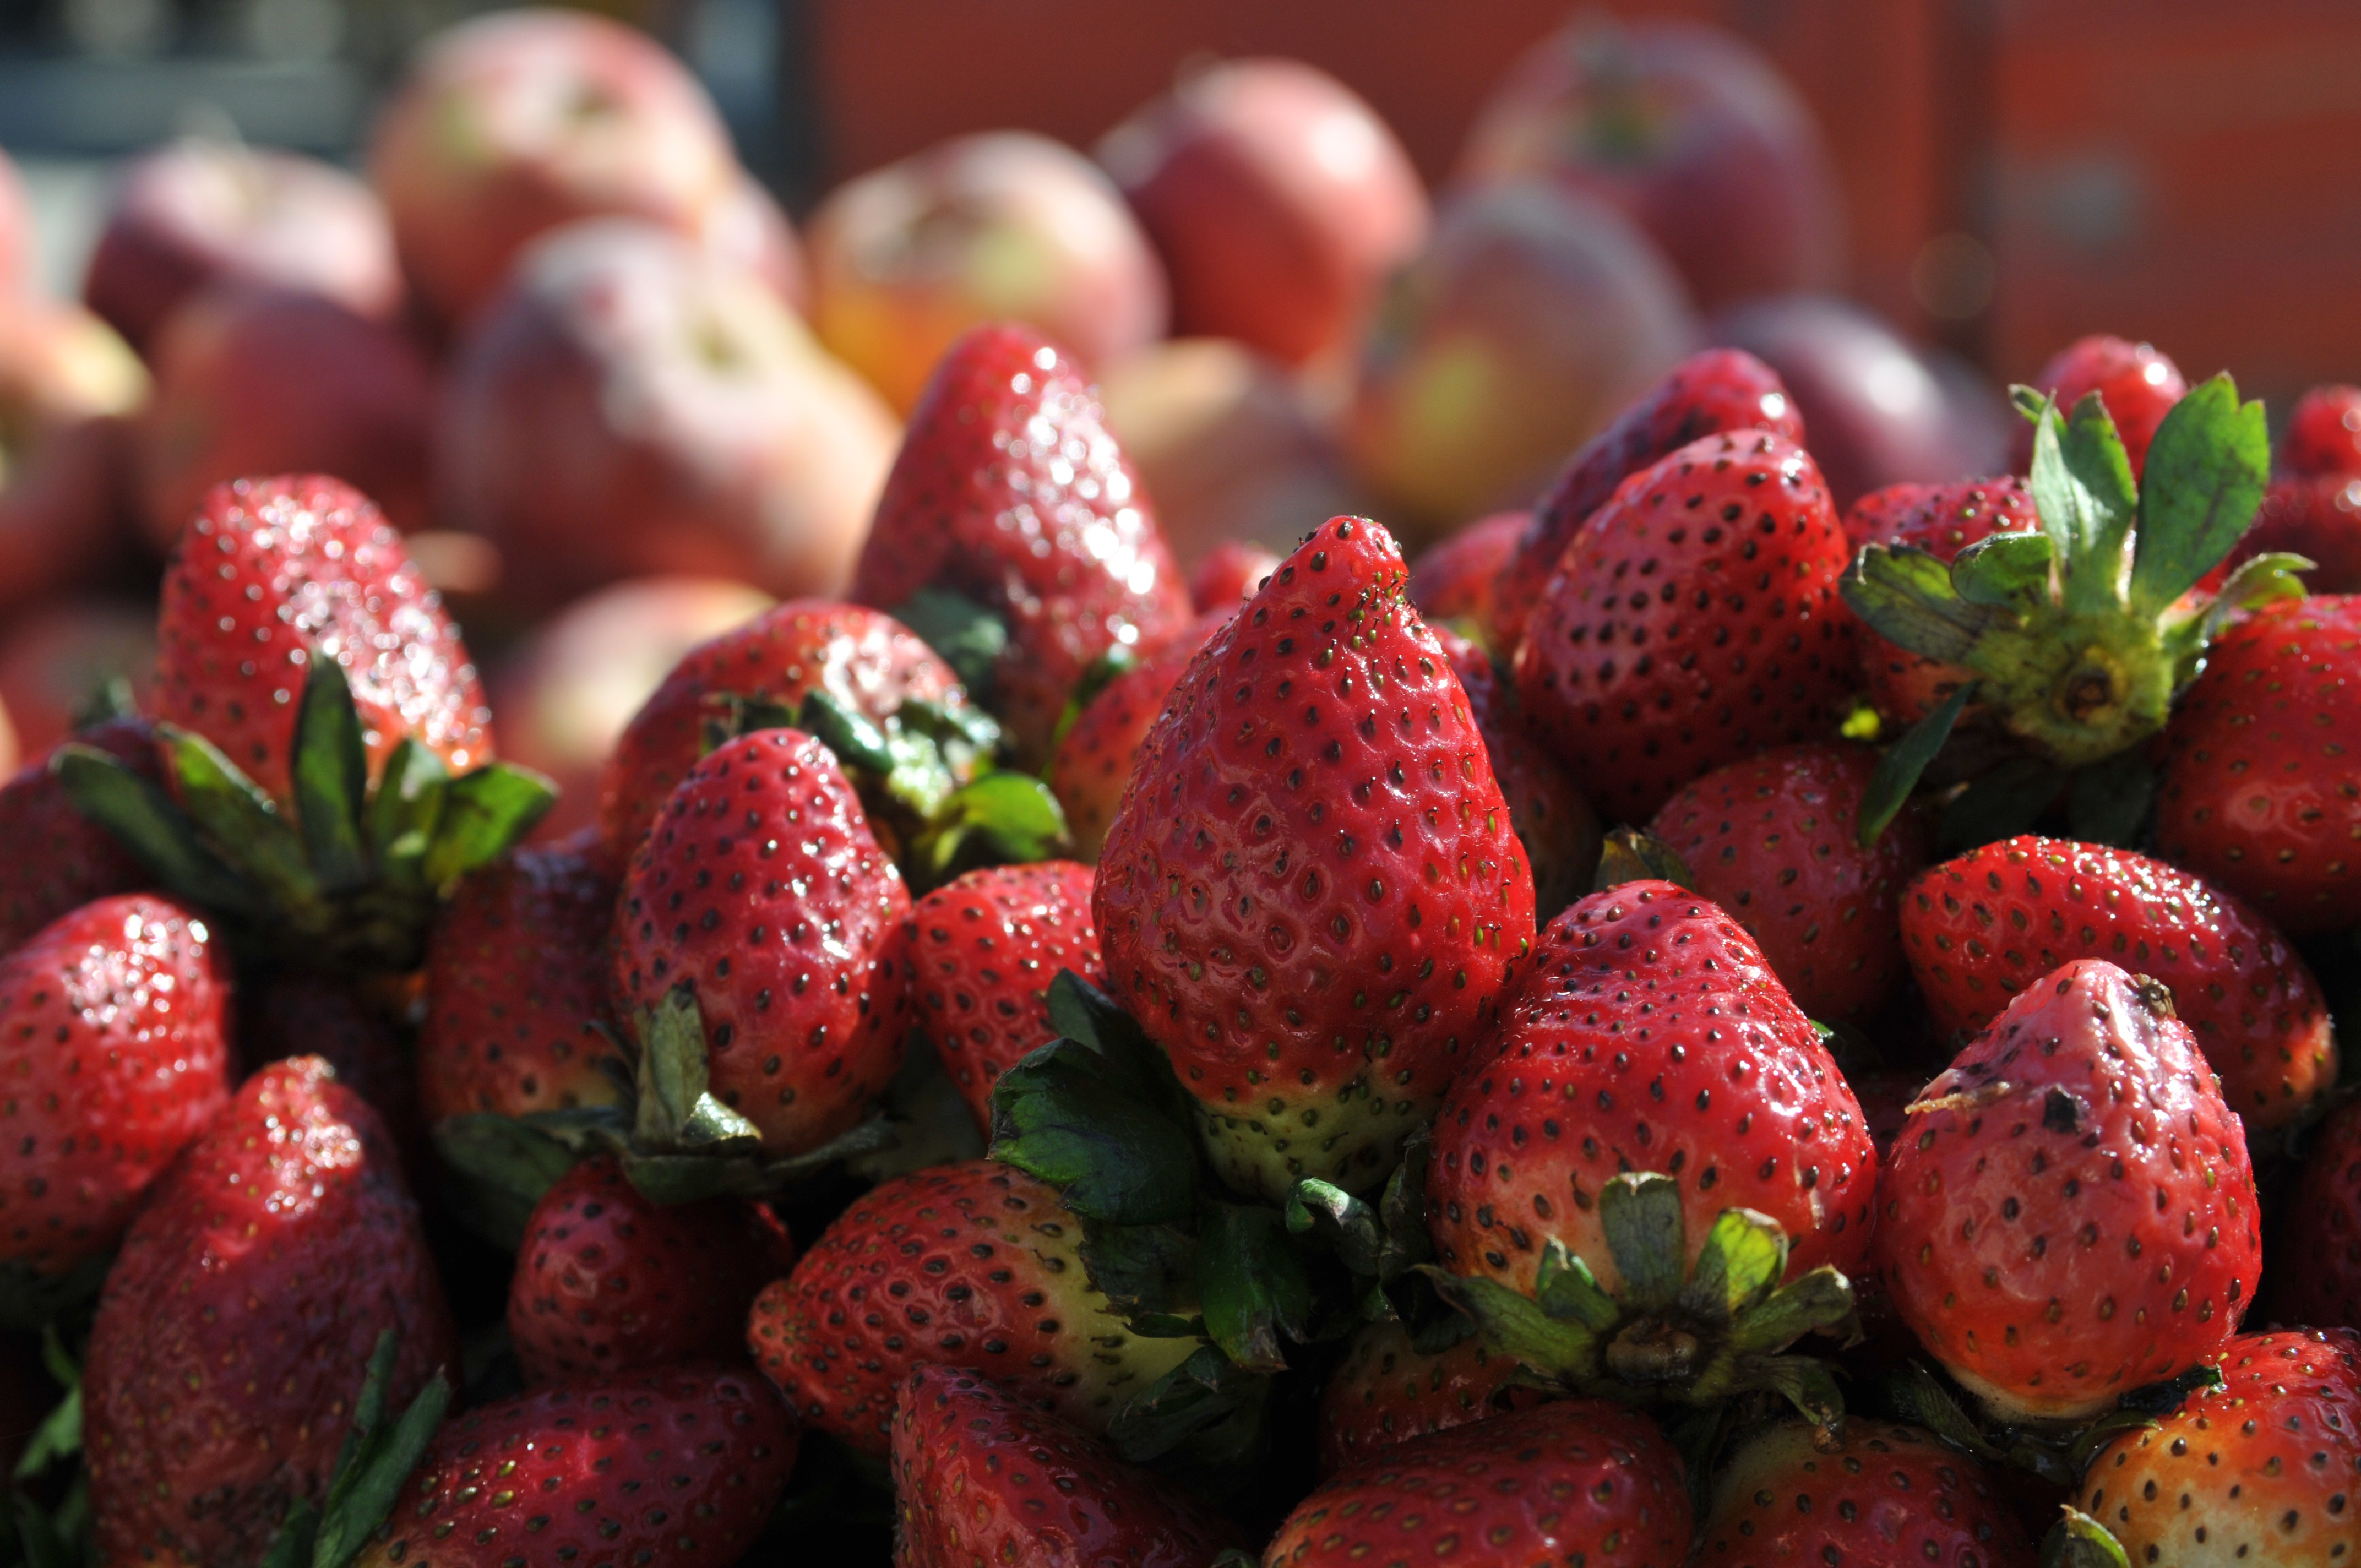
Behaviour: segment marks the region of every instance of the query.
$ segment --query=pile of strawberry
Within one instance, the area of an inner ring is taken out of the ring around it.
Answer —
[[[2361,1104],[2341,1091],[2335,1029],[2361,905],[2361,599],[2302,587],[2342,519],[2312,501],[2361,470],[2361,392],[2320,392],[2298,408],[2276,478],[2260,407],[2109,339],[2077,344],[2026,390],[2026,475],[1877,492],[1839,516],[1777,378],[1742,352],[1696,356],[1574,456],[1543,503],[1406,563],[1381,524],[1335,517],[1283,560],[1228,549],[1185,584],[1085,378],[1028,328],[984,327],[954,346],[918,404],[847,602],[788,601],[685,657],[609,759],[593,830],[529,847],[550,786],[495,760],[491,717],[460,636],[373,504],[333,479],[262,477],[214,491],[167,574],[152,711],[101,720],[0,788],[0,1317],[43,1354],[0,1363],[0,1435],[15,1434],[8,1547],[31,1564],[719,1564],[782,1561],[1038,1564],[2346,1564],[2361,1559]]]

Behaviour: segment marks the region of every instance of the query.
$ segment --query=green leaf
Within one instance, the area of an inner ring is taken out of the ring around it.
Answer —
[[[1049,761],[1041,773],[1045,782],[1054,783],[1054,767],[1058,752],[1082,712],[1095,697],[1118,677],[1137,666],[1140,659],[1136,650],[1127,644],[1116,644],[1103,653],[1087,667],[1062,708],[1047,750]]]
[[[1608,1248],[1624,1282],[1620,1299],[1627,1312],[1658,1314],[1671,1308],[1679,1298],[1688,1261],[1679,1184],[1674,1178],[1655,1173],[1630,1173],[1610,1179],[1599,1196],[1599,1218]]]
[[[1126,1461],[1135,1464],[1182,1461],[1214,1463],[1244,1459],[1258,1448],[1262,1414],[1272,1386],[1271,1378],[1235,1366],[1216,1347],[1202,1347],[1130,1401],[1109,1421],[1107,1440]]]
[[[1670,846],[1643,832],[1627,827],[1610,829],[1603,836],[1600,858],[1593,882],[1593,891],[1604,891],[1633,881],[1654,880],[1668,882],[1690,891],[1697,890],[1693,873],[1682,857]]]
[[[2055,544],[2046,533],[2031,532],[1993,533],[1961,549],[1950,567],[1950,581],[1960,597],[1973,604],[1989,607],[2026,609],[2048,595]]]
[[[2100,612],[2121,606],[2123,550],[2139,507],[2127,454],[2100,396],[2086,394],[2064,420],[2048,413],[2037,423],[2029,487],[2063,583],[2065,605],[2075,612]]]
[[[957,674],[972,698],[979,702],[988,701],[996,667],[1008,644],[1007,623],[996,613],[956,592],[928,587],[894,609],[893,616],[937,652]]]
[[[369,833],[375,859],[381,872],[399,881],[422,884],[424,859],[438,822],[450,774],[440,757],[413,738],[405,735],[389,757],[368,806]]]
[[[1924,1365],[1913,1359],[1883,1381],[1879,1389],[1883,1404],[1903,1420],[1924,1429],[1957,1451],[1989,1464],[2002,1464],[2004,1455],[1987,1438],[1967,1412]]]
[[[1837,1329],[1853,1316],[1856,1299],[1850,1281],[1833,1266],[1822,1266],[1772,1291],[1767,1298],[1738,1316],[1730,1336],[1732,1346],[1742,1354],[1758,1354],[1779,1351],[1810,1332]]]
[[[1979,777],[1947,806],[1938,832],[1938,850],[1945,857],[2028,831],[2057,796],[2065,784],[2065,775],[2044,761],[2029,757],[2012,757]]]
[[[1597,1376],[1600,1347],[1598,1332],[1578,1321],[1553,1318],[1531,1297],[1485,1277],[1456,1277],[1433,1265],[1421,1269],[1444,1300],[1474,1321],[1491,1346],[1543,1378],[1579,1386]]]
[[[952,794],[935,827],[921,841],[922,870],[934,886],[977,865],[1030,863],[1071,849],[1071,839],[1061,806],[1045,783],[1032,775],[1010,771],[985,774]]]
[[[1876,632],[1906,650],[1954,663],[1966,659],[1996,611],[1961,598],[1952,586],[1949,565],[1929,553],[1911,546],[1865,545],[1848,566],[1839,585],[1846,603]]]
[[[494,762],[452,780],[445,786],[439,816],[422,869],[427,885],[440,889],[466,872],[489,861],[521,839],[556,802],[555,784],[535,772]]]
[[[2200,619],[2181,669],[2177,671],[2177,687],[2184,685],[2197,674],[2197,658],[2235,614],[2279,600],[2305,598],[2307,590],[2301,574],[2315,568],[2314,561],[2294,553],[2268,552],[2244,561],[2229,576]]]
[[[297,817],[313,870],[325,888],[337,892],[359,885],[372,875],[372,858],[364,840],[363,815],[368,796],[367,754],[362,728],[343,669],[334,658],[315,657],[310,663],[298,715],[292,751],[292,782]]]
[[[2270,455],[2265,411],[2259,400],[2240,404],[2232,378],[2224,372],[2192,389],[2167,412],[2146,455],[2139,507],[2139,536],[2131,578],[2131,605],[2150,618],[2169,606],[2227,556],[2254,518],[2268,488]]]
[[[1940,752],[1980,684],[1972,679],[1962,683],[1942,704],[1908,730],[1882,756],[1861,801],[1857,839],[1863,848],[1871,847],[1907,803],[1927,769]]]
[[[814,687],[805,695],[796,725],[825,744],[848,772],[858,767],[881,774],[892,772],[896,761],[884,729],[825,687]]]
[[[1102,1052],[1072,1040],[1060,1040],[1036,1050],[1004,1073],[994,1085],[992,1157],[1058,1187],[1068,1208],[1089,1218],[1126,1225],[1180,1223],[1193,1212],[1199,1183],[1199,1150],[1193,1135],[1141,1091],[1140,1072],[1119,1052]]]
[[[1315,1235],[1350,1273],[1373,1277],[1379,1274],[1381,1251],[1387,1237],[1377,1208],[1327,1181],[1316,1179],[1302,1179],[1290,1190],[1282,1211],[1288,1231],[1294,1235]]]
[[[2156,772],[2142,751],[2135,748],[2076,772],[2070,779],[2067,817],[2072,836],[2080,841],[2124,848],[2136,847],[2158,788]]]
[[[1842,1396],[1828,1365],[1816,1359],[1803,1356],[1781,1356],[1754,1363],[1744,1369],[1748,1383],[1778,1392],[1817,1429],[1816,1446],[1832,1451],[1840,1445],[1844,1410]]]
[[[522,1117],[473,1113],[436,1122],[430,1132],[437,1153],[448,1168],[467,1183],[471,1220],[491,1238],[513,1248],[528,1215],[550,1186],[598,1147],[619,1144],[627,1131],[619,1107],[596,1107],[582,1111]],[[556,1122],[559,1117],[573,1118],[579,1132]],[[594,1124],[606,1130],[605,1137],[590,1135]]]
[[[390,1330],[380,1335],[357,1408],[356,1419],[320,1512],[311,1568],[345,1568],[390,1514],[401,1487],[416,1467],[450,1406],[454,1390],[439,1370],[396,1422],[384,1421],[389,1383],[396,1359],[394,1337]]]
[[[1710,1228],[1680,1299],[1684,1310],[1706,1321],[1728,1321],[1771,1292],[1786,1267],[1787,1244],[1782,1228],[1768,1217],[1750,1211],[1733,1209],[1721,1212]]]
[[[1107,1299],[1111,1310],[1130,1323],[1135,1332],[1157,1337],[1195,1336],[1203,1332],[1195,1279],[1197,1240],[1173,1225],[1114,1225],[1085,1218],[1080,1253],[1091,1284]]]
[[[2130,1568],[2129,1557],[2104,1524],[2070,1506],[2061,1506],[2061,1517],[2045,1536],[2040,1548],[2040,1568]]]
[[[1197,1273],[1207,1334],[1237,1365],[1250,1371],[1277,1373],[1287,1369],[1281,1338],[1307,1339],[1314,1303],[1312,1282],[1276,1208],[1214,1201],[1206,1204],[1201,1219]]]
[[[1535,1278],[1534,1299],[1545,1315],[1555,1321],[1575,1323],[1603,1335],[1622,1321],[1622,1308],[1599,1287],[1587,1262],[1570,1252],[1555,1236],[1546,1239]]]
[[[1379,1248],[1377,1273],[1381,1281],[1390,1282],[1433,1258],[1433,1252],[1425,1194],[1425,1179],[1432,1155],[1432,1125],[1422,1124],[1402,1145],[1397,1167],[1381,1191],[1378,1208],[1384,1239]]]
[[[752,1155],[761,1150],[761,1133],[751,1122],[728,1107],[708,1091],[708,1041],[693,987],[685,981],[671,989],[653,1010],[642,1010],[633,1021],[642,1049],[636,1080],[638,1097],[632,1136],[635,1148],[653,1155]]]
[[[82,1445],[83,1403],[81,1374],[52,1327],[43,1332],[43,1358],[47,1371],[66,1392],[27,1440],[12,1475],[17,1483],[35,1482],[53,1464],[79,1456]]]
[[[139,774],[113,754],[75,741],[57,749],[50,765],[78,812],[107,831],[172,893],[205,907],[251,918],[260,910],[248,887],[202,841],[195,824],[159,783]]]
[[[279,905],[299,907],[315,904],[321,892],[302,842],[274,801],[203,735],[160,724],[158,736],[178,783],[182,805],[203,832],[248,876],[260,884]]]
[[[86,1557],[73,1531],[63,1529],[31,1498],[20,1493],[11,1493],[9,1499],[16,1533],[15,1544],[26,1568],[82,1568]],[[6,1544],[6,1538],[0,1535],[0,1544]]]

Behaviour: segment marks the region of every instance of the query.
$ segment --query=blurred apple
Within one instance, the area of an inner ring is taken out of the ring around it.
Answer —
[[[1328,517],[1357,509],[1354,493],[1301,388],[1282,367],[1236,341],[1207,338],[1157,343],[1114,363],[1101,384],[1108,422],[1132,459],[1176,558],[1186,567],[1225,540],[1255,542],[1285,551]]]
[[[825,353],[771,288],[675,235],[632,220],[594,220],[552,234],[523,255],[510,286],[466,338],[451,368],[437,445],[437,484],[456,522],[490,537],[509,563],[507,592],[545,606],[623,577],[671,572],[732,578],[785,598],[842,592],[899,439],[894,419],[860,380]]]
[[[1658,250],[1614,206],[1561,186],[1523,181],[1471,191],[1445,205],[1427,250],[1395,279],[1365,342],[1344,436],[1356,476],[1389,507],[1381,518],[1416,543],[1495,509],[1527,506],[1564,458],[1664,372],[1692,345],[1697,326],[1678,279]]]
[[[93,313],[70,303],[27,300],[0,305],[0,610],[10,609],[100,576],[125,558],[129,542],[126,419],[146,400],[149,389],[148,374],[126,342]]]
[[[0,302],[27,293],[34,282],[35,236],[29,202],[13,161],[0,148]]]
[[[617,739],[641,706],[688,650],[753,618],[775,601],[744,584],[697,577],[649,577],[618,583],[571,604],[532,632],[494,674],[491,692],[503,759],[538,770],[560,784],[559,803],[536,828],[535,838],[551,842],[596,822],[599,770]]]
[[[823,342],[906,413],[949,343],[971,326],[1006,318],[1032,323],[1095,371],[1165,333],[1169,299],[1161,267],[1117,191],[1095,165],[1057,142],[1029,133],[1001,132],[961,137],[841,185],[815,213],[807,229],[816,329]]]
[[[741,170],[730,193],[711,208],[699,233],[708,250],[728,265],[748,271],[774,289],[789,306],[801,313],[809,308],[808,269],[791,223],[774,197],[753,176]]]
[[[1298,61],[1271,59],[1231,61],[1194,72],[1108,134],[1098,148],[1098,160],[1120,186],[1163,260],[1170,281],[1175,334],[1238,338],[1289,364],[1351,342],[1387,276],[1419,249],[1430,222],[1424,189],[1400,142],[1368,105],[1333,76]]]
[[[1473,181],[1544,175],[1612,202],[1634,219],[1673,260],[1701,307],[1709,311],[1752,296],[1830,287],[1840,279],[1842,221],[1836,178],[1819,129],[1789,83],[1756,49],[1733,35],[1707,26],[1672,21],[1627,22],[1587,16],[1534,47],[1515,67],[1480,113],[1462,155],[1461,178]]]
[[[115,599],[76,598],[35,609],[0,632],[0,704],[14,722],[17,742],[26,757],[41,755],[66,735],[114,682],[121,681],[135,703],[143,707],[148,696],[156,647],[154,609]]]
[[[688,235],[704,233],[717,206],[738,198],[740,175],[721,118],[698,82],[657,42],[622,24],[582,12],[534,8],[495,12],[457,25],[427,41],[379,117],[370,151],[370,172],[390,213],[398,250],[412,284],[445,323],[462,323],[497,290],[521,249],[541,234],[581,217],[633,215]]]
[[[401,307],[403,286],[386,215],[372,191],[354,177],[316,159],[191,137],[133,159],[122,175],[83,279],[83,300],[137,348],[152,355],[158,333],[176,306],[211,284],[235,282],[320,293],[368,320],[391,321]]]
[[[1840,510],[1861,495],[1899,482],[1938,483],[2002,471],[2006,456],[2004,411],[1997,395],[1963,366],[1943,366],[1902,338],[1873,313],[1834,297],[1806,295],[1759,301],[1728,313],[1708,327],[1711,344],[1750,351],[1777,372],[1802,413],[1806,440]]]
[[[226,284],[196,296],[167,322],[155,345],[156,392],[137,428],[137,485],[146,535],[159,551],[170,548],[210,487],[222,481],[253,474],[325,473],[343,478],[377,501],[395,526],[412,531],[428,521],[430,447],[434,401],[432,371],[415,345],[397,328],[362,317],[317,294]]]

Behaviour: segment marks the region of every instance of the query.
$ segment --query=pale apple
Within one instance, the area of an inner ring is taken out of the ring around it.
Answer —
[[[125,560],[129,543],[126,421],[143,403],[150,390],[148,372],[123,339],[91,312],[69,302],[24,300],[0,305],[0,610],[13,609],[104,575]]]

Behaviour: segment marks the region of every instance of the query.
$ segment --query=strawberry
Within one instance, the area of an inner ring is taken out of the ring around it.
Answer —
[[[1849,552],[1826,489],[1811,456],[1782,436],[1751,432],[1697,440],[1632,477],[1585,521],[1542,591],[1515,656],[1516,683],[1532,723],[1608,818],[1643,819],[1692,778],[1757,751],[1829,732],[1853,674],[1853,625],[1836,591]]]
[[[2175,1568],[2345,1568],[2356,1554],[2356,1498],[2361,1497],[2361,1334],[2348,1329],[2249,1334],[2232,1341],[2220,1356],[2223,1387],[2192,1394],[2178,1411],[2114,1439],[2090,1464],[2080,1501],[2084,1519],[2111,1533],[2122,1554],[2114,1562],[2165,1563]]]
[[[2285,1270],[2273,1277],[2277,1313],[2283,1321],[2361,1330],[2361,1102],[2353,1102],[2334,1114],[2318,1129],[2292,1196],[2282,1211],[2278,1242],[2284,1256],[2302,1260],[2302,1266]]]
[[[15,948],[52,921],[92,900],[144,888],[152,883],[147,870],[102,828],[80,813],[51,765],[54,748],[0,785],[0,841],[10,845],[10,854],[0,867],[0,953]],[[117,718],[86,729],[71,737],[74,742],[98,749],[126,762],[140,778],[159,779],[152,728],[140,718]]]
[[[1224,539],[1214,545],[1189,573],[1191,604],[1197,613],[1233,612],[1278,565],[1280,559],[1275,553],[1255,543]]]
[[[1601,840],[1600,824],[1588,804],[1562,768],[1528,729],[1514,691],[1480,648],[1447,627],[1431,627],[1460,682],[1516,831],[1532,868],[1537,917],[1555,914],[1587,888],[1598,864]]]
[[[454,627],[397,534],[373,503],[342,482],[319,475],[230,481],[210,491],[184,533],[162,587],[155,693],[156,717],[204,736],[283,807],[294,803],[291,762],[301,696],[312,661],[327,658],[342,666],[360,718],[371,777],[405,737],[414,739],[456,771],[464,771],[491,756],[490,718],[478,674]]]
[[[2326,596],[2269,605],[2213,641],[2202,676],[2186,691],[2173,716],[2159,780],[2157,838],[2161,856],[2252,902],[2284,932],[2296,938],[2361,923],[2361,786],[2348,755],[2361,718],[2361,596]]]
[[[1421,552],[1411,565],[1408,591],[1412,603],[1433,625],[1451,624],[1477,643],[1488,644],[1494,634],[1494,612],[1499,577],[1531,522],[1530,511],[1499,511],[1476,521]]]
[[[384,1122],[402,1158],[403,1171],[415,1188],[433,1172],[431,1146],[419,1100],[419,1075],[406,1043],[383,1011],[384,997],[368,995],[348,980],[297,969],[269,973],[248,987],[238,1006],[240,1060],[247,1069],[296,1056],[315,1055],[328,1062],[339,1082],[364,1099]]]
[[[2083,1420],[2113,1405],[2118,1397],[2199,1365],[2228,1343],[2251,1300],[2260,1267],[2257,1197],[2244,1136],[2163,986],[2100,959],[2078,959],[2029,986],[1921,1093],[1883,1178],[1878,1244],[1883,1287],[1900,1315],[1960,1382],[2005,1419]]]
[[[0,1211],[0,1318],[38,1317],[23,1297],[67,1288],[65,1278],[112,1250],[152,1183],[228,1100],[230,987],[219,944],[202,918],[156,895],[131,894],[100,899],[60,917],[0,961],[0,1137],[10,1153]]]
[[[617,881],[603,870],[597,844],[578,839],[555,847],[521,847],[460,881],[430,933],[425,963],[425,1012],[417,1047],[420,1101],[434,1122],[473,1113],[520,1116],[536,1112],[614,1103],[621,1092],[600,1062],[613,1054],[609,1038],[598,1026],[607,1016],[605,949],[617,900]]]
[[[615,1160],[600,1158],[576,1167],[551,1185],[528,1221],[510,1286],[507,1316],[511,1340],[528,1382],[550,1383],[651,1370],[695,1360],[732,1360],[742,1354],[745,1315],[760,1288],[792,1266],[793,1249],[783,1227],[763,1209],[728,1198],[660,1206],[631,1187]]]
[[[1387,1447],[1333,1475],[1294,1509],[1263,1553],[1265,1568],[1312,1568],[1456,1558],[1488,1564],[1614,1564],[1616,1568],[1681,1568],[1692,1541],[1692,1522],[1681,1459],[1643,1414],[1605,1400],[1577,1399],[1551,1404]]]
[[[1027,326],[1013,323],[975,328],[955,342],[939,364],[912,414],[856,572],[853,598],[890,611],[928,588],[961,596],[1005,622],[1007,644],[992,669],[990,707],[1005,720],[1021,757],[1042,756],[1069,696],[1095,661],[1117,646],[1148,652],[1185,627],[1191,614],[1186,587],[1135,472],[1104,422],[1095,390],[1070,357]]]
[[[1072,726],[1058,743],[1049,774],[1078,855],[1087,860],[1097,860],[1132,774],[1140,747],[1171,692],[1204,644],[1237,612],[1234,607],[1204,615],[1189,630],[1108,681],[1080,710]]]
[[[1481,1334],[1471,1335],[1438,1354],[1422,1354],[1414,1347],[1408,1329],[1396,1319],[1367,1325],[1356,1333],[1322,1391],[1318,1431],[1320,1470],[1326,1475],[1389,1446],[1541,1402],[1539,1392],[1511,1384],[1518,1363],[1490,1347]]]
[[[803,1153],[851,1128],[899,1069],[908,1024],[903,986],[885,950],[910,905],[901,874],[873,837],[860,802],[829,750],[803,731],[782,728],[746,734],[707,755],[675,791],[634,859],[615,909],[609,993],[620,1014],[652,1012],[677,986],[693,995],[701,1017],[713,1093],[752,1124],[772,1155]]]
[[[1748,1442],[1730,1457],[1718,1477],[1691,1568],[1764,1568],[1776,1563],[1942,1564],[1963,1568],[2033,1568],[2037,1555],[2021,1527],[1978,1465],[1915,1428],[1850,1418],[1839,1450],[1824,1452],[1810,1427],[1796,1422],[1774,1427]]]
[[[2281,463],[2289,473],[2304,476],[2361,476],[2361,388],[2346,385],[2323,385],[2308,389],[2294,404],[2281,439]]]
[[[1930,870],[1909,888],[1900,915],[1903,945],[1938,1026],[1961,1037],[1985,1027],[2013,998],[2074,958],[2104,958],[2160,981],[2220,1081],[2222,1098],[2253,1127],[2273,1128],[2297,1121],[2336,1080],[2337,1047],[2328,1010],[2312,970],[2272,927],[2244,902],[2191,873],[2131,851],[2025,835],[1982,847]]]
[[[1947,486],[1902,485],[1858,499],[1844,520],[1848,538],[1854,548],[1872,543],[1914,547],[1948,565],[1964,549],[1994,533],[2033,532],[2040,526],[2031,496],[2022,481],[2014,477],[1968,480]],[[1882,715],[1905,726],[1926,718],[1971,676],[1959,666],[1898,646],[1866,627],[1860,633],[1861,668],[1872,701]]]
[[[964,701],[956,675],[931,649],[893,618],[859,606],[807,598],[783,603],[690,651],[642,706],[615,744],[601,773],[599,811],[606,848],[617,863],[626,862],[642,840],[666,799],[706,751],[706,729],[717,699],[730,696],[756,699],[794,711],[810,691],[824,690],[855,711],[881,721],[913,699],[947,703]]]
[[[897,1391],[915,1366],[926,1362],[987,1374],[1016,1400],[1100,1434],[1121,1408],[1198,1348],[1194,1339],[1137,1337],[1089,1281],[1080,1257],[1081,1225],[1049,1187],[1005,1166],[977,1160],[925,1169],[884,1182],[854,1202],[810,1246],[789,1277],[764,1288],[748,1318],[748,1342],[757,1360],[804,1421],[863,1453],[885,1456]]]
[[[2335,474],[2320,476],[2283,475],[2273,478],[2252,525],[2224,565],[2230,570],[2252,558],[2275,552],[2293,553],[2312,564],[2299,573],[2308,588],[2316,593],[2347,594],[2361,590],[2361,475]]]
[[[1532,881],[1476,722],[1441,646],[1406,602],[1400,553],[1379,524],[1336,517],[1313,532],[1191,665],[1148,734],[1103,852],[1093,903],[1113,994],[1127,1004],[1193,1098],[1215,1169],[1238,1190],[1277,1197],[1305,1175],[1363,1189],[1385,1179],[1401,1142],[1440,1099],[1453,1071],[1478,1045],[1532,936]]]
[[[1205,1568],[1225,1549],[1242,1544],[1235,1527],[1150,1471],[1124,1463],[1100,1441],[1064,1420],[1034,1409],[975,1372],[921,1365],[901,1385],[892,1424],[892,1466],[897,1502],[896,1568],[970,1568],[973,1564],[1123,1564],[1129,1568]]]
[[[373,1345],[388,1331],[399,1345],[388,1394],[400,1409],[457,1354],[432,1257],[380,1120],[317,1057],[272,1064],[247,1080],[159,1183],[130,1232],[101,1297],[84,1367],[85,1448],[101,1561],[256,1563],[295,1501],[319,1502],[348,1426]]]
[[[1903,951],[1894,926],[1905,885],[1927,862],[1929,836],[1924,818],[1906,810],[1866,849],[1859,842],[1859,817],[1877,764],[1874,752],[1840,742],[1788,747],[1729,764],[1693,783],[1659,810],[1647,831],[1685,858],[1697,890],[1739,921],[1754,938],[1797,1005],[1815,1019],[1860,1021],[1876,1014],[1904,973]]]
[[[2094,334],[2076,340],[2052,357],[2031,382],[2036,389],[2052,396],[2061,409],[2070,408],[2088,394],[2097,393],[2119,430],[2135,478],[2142,473],[2147,451],[2167,412],[2188,390],[2188,384],[2174,362],[2149,345],[2104,334]],[[2014,467],[2025,473],[2032,449],[2029,431],[2015,434]]]
[[[1065,969],[1103,986],[1099,938],[1091,921],[1092,867],[1070,861],[978,869],[917,900],[903,923],[894,956],[917,1019],[983,1130],[991,1132],[993,1085],[1006,1068],[1058,1036],[1047,1011],[1048,985]]]
[[[1607,504],[1626,478],[1698,440],[1719,433],[1763,430],[1798,446],[1806,440],[1800,411],[1771,367],[1741,349],[1707,349],[1686,359],[1575,453],[1537,507],[1515,551],[1500,568],[1493,614],[1494,648],[1509,657],[1523,638],[1531,614],[1589,516]]]
[[[531,1392],[453,1418],[440,1429],[378,1535],[357,1559],[356,1568],[502,1568],[523,1563],[596,1565],[663,1563],[669,1568],[727,1568],[741,1562],[762,1532],[786,1485],[798,1445],[796,1430],[773,1392],[752,1373],[692,1365],[571,1383]]]

